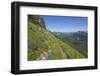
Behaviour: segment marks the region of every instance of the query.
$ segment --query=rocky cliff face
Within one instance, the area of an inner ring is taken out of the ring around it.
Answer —
[[[41,16],[37,15],[28,15],[29,18],[27,19],[30,21],[34,24],[38,24],[42,27],[46,29],[45,22]]]

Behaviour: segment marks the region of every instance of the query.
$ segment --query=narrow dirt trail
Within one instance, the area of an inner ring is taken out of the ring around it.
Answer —
[[[35,60],[47,60],[49,55],[52,51],[52,50],[47,51],[49,52],[44,52]]]

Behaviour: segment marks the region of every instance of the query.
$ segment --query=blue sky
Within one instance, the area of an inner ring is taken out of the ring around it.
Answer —
[[[83,17],[73,16],[42,16],[45,22],[46,28],[49,30],[53,32],[72,32],[83,31],[87,31],[88,19],[87,17]]]

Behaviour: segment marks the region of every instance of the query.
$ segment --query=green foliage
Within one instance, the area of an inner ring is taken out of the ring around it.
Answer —
[[[30,22],[37,24],[39,19],[39,16],[35,15],[28,15],[28,21],[32,21]]]

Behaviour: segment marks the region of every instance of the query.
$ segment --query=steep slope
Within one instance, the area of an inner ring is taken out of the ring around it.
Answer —
[[[77,50],[73,48],[69,45],[65,43],[53,35],[53,34],[43,27],[41,27],[41,24],[37,23],[33,23],[30,19],[28,22],[28,59],[29,61],[34,60],[48,60],[52,59],[50,60],[55,59],[72,59],[85,58],[85,56],[81,53],[77,51]]]

